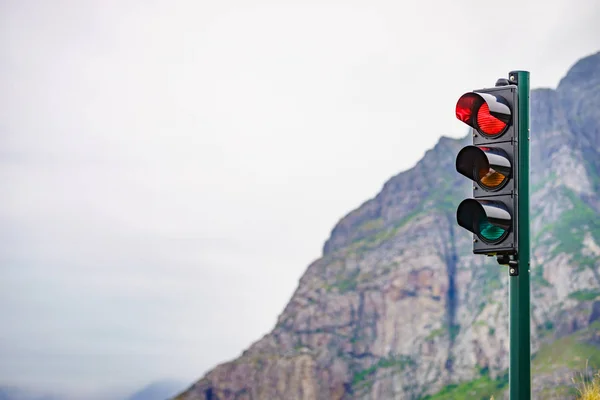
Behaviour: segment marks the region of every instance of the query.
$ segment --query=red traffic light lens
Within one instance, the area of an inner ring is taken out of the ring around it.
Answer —
[[[479,108],[477,112],[477,124],[481,133],[488,135],[497,135],[503,132],[507,125],[506,123],[502,121],[491,115],[487,103],[483,102]]]
[[[491,138],[498,138],[506,132],[510,123],[512,117],[511,110],[506,99],[503,97],[489,93],[469,92],[462,95],[457,102],[456,107],[456,117],[460,120],[476,130],[484,136]]]
[[[456,108],[456,117],[460,120],[468,125],[472,126],[472,112],[475,107],[477,102],[481,101],[478,96],[473,93],[468,93],[460,97],[457,103]]]

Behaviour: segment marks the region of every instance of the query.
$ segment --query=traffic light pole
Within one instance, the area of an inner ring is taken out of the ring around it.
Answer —
[[[518,88],[518,113],[519,117],[518,142],[518,163],[519,167],[517,180],[518,184],[517,194],[518,214],[518,275],[509,272],[510,332],[510,347],[509,388],[511,400],[531,400],[530,347],[530,213],[529,188],[530,158],[529,133],[530,123],[529,119],[530,111],[530,73],[526,71],[514,71],[508,74],[512,83],[516,81]]]

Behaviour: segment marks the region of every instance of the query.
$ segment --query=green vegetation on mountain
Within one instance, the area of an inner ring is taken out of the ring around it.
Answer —
[[[489,374],[483,373],[480,377],[470,381],[457,384],[451,384],[446,386],[439,392],[433,395],[425,396],[422,400],[488,400],[492,397],[499,397],[508,385],[508,372],[495,379],[490,378]]]

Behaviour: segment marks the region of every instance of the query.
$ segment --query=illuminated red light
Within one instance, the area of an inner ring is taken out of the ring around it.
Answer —
[[[472,113],[473,109],[478,98],[475,94],[467,94],[462,96],[461,97],[456,106],[456,117],[463,122],[471,126],[471,121]]]
[[[495,138],[499,137],[506,132],[511,120],[511,110],[505,98],[487,93],[481,93],[469,92],[462,95],[457,101],[455,110],[457,119],[470,126],[483,135],[491,138]]]
[[[504,122],[491,115],[488,105],[484,101],[479,108],[477,112],[477,124],[481,132],[488,135],[495,135],[499,134],[503,132],[507,124]]]

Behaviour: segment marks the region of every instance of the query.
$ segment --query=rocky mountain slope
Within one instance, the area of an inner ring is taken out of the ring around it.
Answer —
[[[470,399],[506,393],[508,360],[508,320],[507,271],[492,258],[471,255],[471,235],[456,224],[455,213],[458,203],[471,194],[469,182],[454,171],[455,154],[471,139],[456,140],[442,137],[414,168],[390,178],[378,195],[341,219],[325,244],[322,258],[310,265],[273,330],[248,348],[238,359],[218,366],[179,396],[179,400],[270,399]],[[600,367],[600,52],[576,62],[556,89],[536,89],[531,94],[532,319],[533,383],[534,398],[543,398],[550,393],[567,393],[573,372],[584,369],[587,359],[592,367]]]

